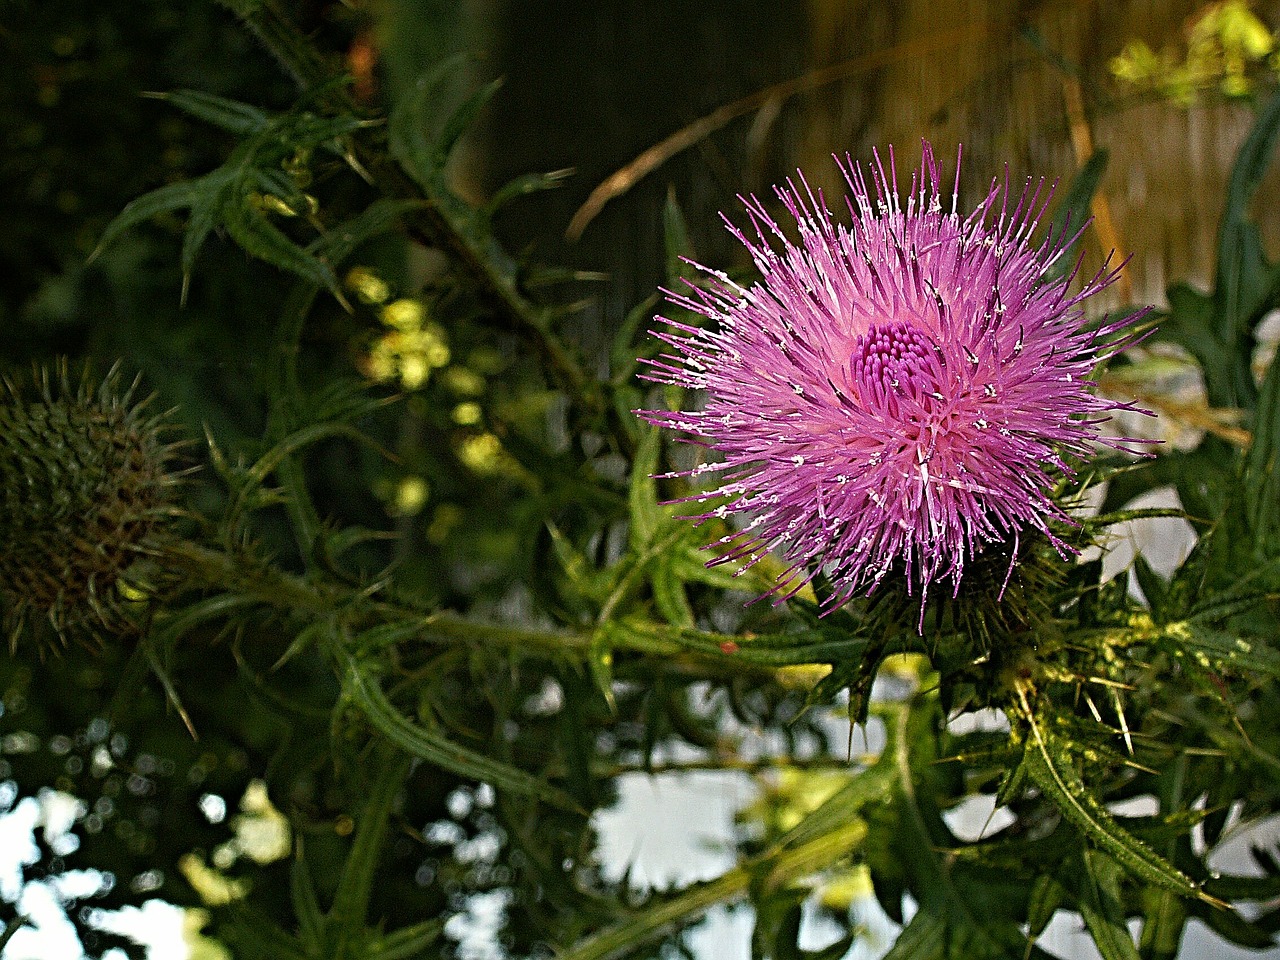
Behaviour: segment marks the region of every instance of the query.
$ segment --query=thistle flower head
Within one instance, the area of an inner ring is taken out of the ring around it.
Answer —
[[[62,640],[71,632],[89,638],[100,628],[114,629],[120,624],[120,588],[133,561],[156,551],[163,522],[172,514],[171,491],[179,477],[169,469],[173,446],[166,443],[163,418],[146,414],[147,400],[133,400],[138,381],[124,391],[114,370],[95,388],[87,376],[73,385],[64,362],[51,380],[47,370],[36,375],[34,395],[6,379],[7,403],[0,407],[0,621],[14,646],[26,625],[39,635],[52,634]]]
[[[1030,179],[1019,197],[996,185],[970,215],[957,212],[958,186],[944,195],[929,144],[906,196],[900,195],[891,152],[887,171],[877,158],[870,176],[849,160],[840,166],[850,189],[851,224],[844,227],[802,177],[775,192],[798,229],[793,241],[756,198],[745,200],[751,231],[729,228],[748,250],[762,279],[746,287],[717,271],[670,301],[711,321],[698,326],[672,321],[656,336],[672,349],[651,361],[650,379],[698,391],[706,398],[700,410],[640,411],[641,416],[719,454],[687,473],[718,475],[719,484],[691,498],[720,504],[698,518],[737,518],[717,560],[754,562],[774,550],[788,565],[774,592],[785,599],[821,572],[832,585],[828,611],[894,577],[922,596],[939,581],[958,591],[966,567],[982,552],[1004,544],[1013,562],[1021,535],[1035,530],[1066,552],[1050,524],[1070,520],[1051,494],[1055,484],[1096,447],[1106,412],[1122,406],[1092,393],[1095,365],[1131,342],[1120,321],[1088,328],[1079,304],[1115,279],[1106,267],[1079,285],[1049,271],[1066,253],[1070,237],[1033,238],[1052,191]]]

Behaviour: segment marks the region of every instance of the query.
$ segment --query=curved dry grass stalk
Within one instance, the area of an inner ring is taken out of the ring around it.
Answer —
[[[908,57],[928,55],[974,40],[993,29],[998,21],[989,19],[966,26],[930,34],[894,45],[848,61],[811,71],[803,75],[771,86],[723,106],[691,123],[650,147],[599,184],[573,216],[564,234],[569,240],[576,241],[608,202],[626,192],[635,184],[674,156],[740,117],[774,102],[780,102],[801,93],[878,68]]]
[[[1155,391],[1145,390],[1130,380],[1108,373],[1101,377],[1099,385],[1102,392],[1113,397],[1130,397],[1135,404],[1153,410],[1161,417],[1183,428],[1204,431],[1245,450],[1251,446],[1254,437],[1250,431],[1237,425],[1242,413],[1237,410],[1210,407],[1202,400],[1183,400]]]

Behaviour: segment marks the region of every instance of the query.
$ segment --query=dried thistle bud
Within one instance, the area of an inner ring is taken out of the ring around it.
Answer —
[[[0,613],[12,649],[25,629],[42,642],[74,636],[86,640],[127,627],[124,605],[138,594],[127,573],[141,559],[158,552],[166,520],[173,516],[172,493],[180,475],[170,468],[174,445],[167,442],[164,416],[144,412],[151,398],[134,400],[138,380],[122,391],[117,367],[97,387],[86,374],[74,385],[63,361],[52,378],[47,370],[36,372],[31,390],[6,379],[7,402],[0,410]]]

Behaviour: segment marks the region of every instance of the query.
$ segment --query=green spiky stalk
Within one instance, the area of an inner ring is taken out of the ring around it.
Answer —
[[[74,384],[64,361],[52,373],[38,370],[29,389],[5,379],[6,403],[0,410],[0,598],[3,626],[13,648],[25,631],[42,643],[71,637],[88,640],[126,628],[128,570],[140,559],[159,552],[166,522],[173,514],[173,489],[180,476],[170,467],[175,446],[166,440],[165,416],[145,412],[151,398],[135,400],[138,381],[122,390],[117,367],[96,385],[85,372]]]

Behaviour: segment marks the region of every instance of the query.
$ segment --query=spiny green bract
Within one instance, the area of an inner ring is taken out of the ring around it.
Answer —
[[[125,627],[126,572],[139,558],[156,552],[165,520],[173,514],[171,492],[179,477],[169,467],[174,448],[165,438],[164,417],[144,414],[149,399],[134,401],[137,381],[123,391],[115,368],[96,387],[86,374],[74,385],[63,362],[52,377],[47,370],[36,372],[31,391],[6,378],[7,402],[0,410],[0,620],[13,648],[26,627],[41,643],[74,635],[86,639]]]

